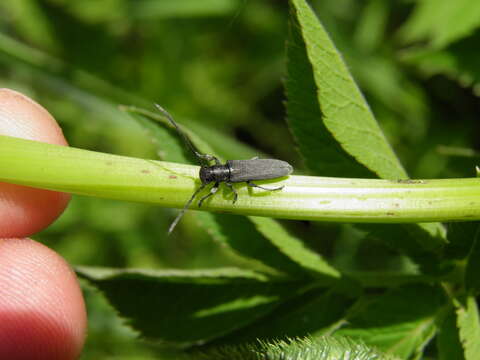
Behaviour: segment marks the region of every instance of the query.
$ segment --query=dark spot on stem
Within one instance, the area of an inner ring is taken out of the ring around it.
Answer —
[[[395,181],[400,184],[424,184],[428,183],[427,181],[423,180],[404,179],[399,179]]]

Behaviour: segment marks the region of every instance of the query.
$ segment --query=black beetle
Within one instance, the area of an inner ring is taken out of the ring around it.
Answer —
[[[199,175],[202,185],[194,192],[189,200],[170,226],[168,231],[169,235],[173,230],[198,193],[211,183],[215,183],[209,193],[199,200],[198,204],[199,208],[205,200],[216,193],[222,181],[231,189],[234,194],[233,203],[237,201],[238,195],[232,184],[235,183],[246,182],[248,186],[255,187],[270,191],[277,191],[283,189],[284,186],[273,188],[266,188],[252,182],[255,180],[264,180],[273,179],[289,175],[293,172],[293,167],[288,163],[284,161],[275,159],[259,159],[256,157],[249,160],[228,160],[223,166],[218,158],[212,155],[199,153],[184,133],[166,110],[159,105],[155,104],[160,111],[182,136],[186,144],[199,160],[201,166]],[[209,165],[213,161],[215,165]]]

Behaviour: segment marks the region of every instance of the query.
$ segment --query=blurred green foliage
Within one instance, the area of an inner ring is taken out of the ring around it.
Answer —
[[[136,105],[150,108],[154,102],[160,103],[205,138],[220,152],[238,154],[246,143],[260,152],[292,162],[299,173],[304,170],[286,125],[282,79],[285,75],[285,41],[288,35],[288,1],[208,0],[82,0],[18,0],[0,2],[0,86],[16,89],[30,96],[49,110],[60,124],[71,146],[125,155],[149,158],[161,157],[150,135],[134,120],[117,109],[118,104]],[[425,20],[433,15],[413,1],[353,0],[324,0],[311,3],[345,59],[391,143],[411,176],[425,178],[473,176],[476,159],[447,152],[449,148],[478,149],[480,101],[477,97],[480,75],[473,46],[478,43],[480,20],[473,15],[465,21],[465,26],[449,33]],[[188,269],[233,265],[242,266],[242,259],[222,245],[212,242],[209,235],[198,227],[196,215],[188,213],[176,233],[167,239],[166,230],[175,213],[148,205],[75,197],[62,217],[48,229],[34,237],[53,248],[73,264],[121,267],[183,268]],[[156,346],[135,340],[135,333],[123,326],[96,290],[84,286],[89,310],[89,337],[82,359],[113,359],[122,353],[122,359],[157,359],[160,355]],[[363,261],[369,267],[396,268],[404,265],[405,257],[391,255],[389,250],[370,239],[360,244],[361,233],[351,227],[290,222],[288,227],[308,236],[310,246],[331,257],[331,262],[344,267],[362,266],[352,254],[367,245],[374,249],[373,259],[390,259],[388,264]],[[209,132],[211,128],[238,141],[237,147],[226,146]],[[438,13],[448,18],[449,8],[441,8]],[[162,359],[171,356],[162,351]]]

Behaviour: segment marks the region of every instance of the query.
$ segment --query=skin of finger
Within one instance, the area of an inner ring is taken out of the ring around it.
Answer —
[[[70,198],[69,194],[4,183],[0,183],[0,237],[25,237],[40,231],[52,223],[65,210]],[[0,134],[66,146],[67,143],[60,128],[53,117],[43,107],[24,95],[9,89],[0,89]]]
[[[86,325],[86,311],[80,288],[74,273],[63,259],[53,251],[41,244],[29,239],[0,239],[0,359],[18,360],[22,359],[49,360],[70,360],[78,358],[84,342]]]

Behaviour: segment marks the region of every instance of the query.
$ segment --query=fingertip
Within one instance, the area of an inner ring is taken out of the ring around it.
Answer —
[[[86,328],[86,312],[80,288],[74,273],[63,259],[53,251],[39,243],[28,239],[0,239],[0,359],[16,360],[20,359],[57,360],[69,360],[77,358],[83,346]]]
[[[59,145],[68,145],[66,140],[60,127],[48,111],[30,98],[14,90],[4,88],[0,88],[0,134]]]

